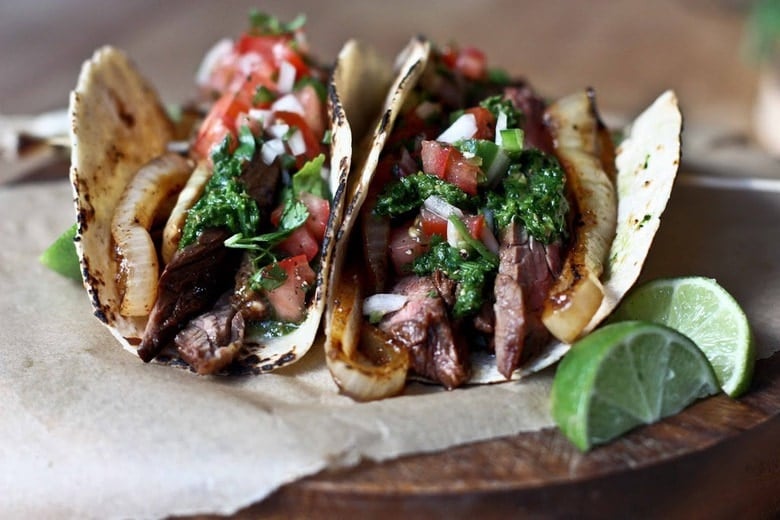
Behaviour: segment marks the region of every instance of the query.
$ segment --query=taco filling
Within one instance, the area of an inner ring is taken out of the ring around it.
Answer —
[[[153,139],[140,133],[132,112],[160,106],[149,86],[138,87],[138,100],[127,80],[109,76],[114,67],[120,68],[134,83],[144,83],[121,53],[111,48],[102,49],[85,68],[73,100],[74,144],[73,178],[81,224],[79,244],[86,284],[101,319],[145,361],[185,362],[201,375],[218,372],[267,371],[297,360],[313,343],[324,304],[321,297],[333,200],[331,188],[345,182],[345,174],[331,171],[331,134],[350,130],[329,118],[328,107],[343,121],[339,106],[327,105],[328,70],[310,57],[300,17],[287,24],[262,13],[252,13],[250,30],[235,41],[220,41],[206,56],[197,77],[202,98],[185,112],[186,120],[195,120],[183,144],[172,143],[173,132],[154,131],[156,147],[143,150]],[[117,99],[107,110],[127,112],[90,120],[105,123],[102,133],[137,150],[132,163],[128,154],[116,154],[117,164],[106,164],[112,145],[91,135],[85,118],[109,96]],[[157,109],[154,120],[161,129],[169,124]],[[336,163],[349,165],[349,156],[339,157]],[[89,206],[94,199],[100,202],[101,212]],[[160,150],[159,143],[167,143],[168,151]]]
[[[420,78],[409,90],[379,157],[351,244],[363,254],[364,266],[354,278],[362,288],[363,337],[369,329],[408,356],[410,372],[453,389],[471,380],[471,357],[476,351],[493,353],[497,370],[508,380],[520,365],[557,339],[569,342],[581,334],[600,305],[604,293],[599,281],[615,231],[617,212],[614,178],[614,150],[609,135],[597,115],[593,91],[584,91],[549,105],[524,81],[516,81],[487,67],[482,53],[474,49],[432,49]]]

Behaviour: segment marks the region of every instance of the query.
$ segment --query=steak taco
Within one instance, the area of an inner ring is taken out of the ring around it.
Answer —
[[[71,176],[78,218],[77,246],[83,277],[97,316],[124,346],[145,360],[187,366],[200,374],[264,372],[292,363],[309,351],[318,331],[333,251],[333,233],[339,222],[351,158],[352,131],[346,117],[342,92],[356,92],[353,81],[364,82],[363,97],[377,107],[388,88],[389,73],[369,77],[330,70],[313,60],[303,33],[303,17],[286,24],[261,13],[252,13],[250,29],[238,39],[221,41],[207,54],[198,73],[199,96],[175,125],[150,84],[122,52],[112,47],[100,48],[84,66],[70,101],[72,156]],[[366,49],[353,43],[340,54],[338,68],[354,72],[353,61],[365,62]]]
[[[586,89],[548,104],[527,82],[488,68],[482,52],[469,48],[437,48],[420,38],[402,54],[400,70],[375,129],[371,148],[353,176],[359,184],[345,210],[326,311],[326,360],[341,391],[360,399],[374,399],[400,392],[409,376],[438,383],[449,389],[466,384],[506,381],[540,369],[559,359],[573,341],[595,328],[613,309],[638,276],[671,191],[679,162],[681,118],[673,92],[665,92],[627,129],[617,144],[598,114],[594,89]]]

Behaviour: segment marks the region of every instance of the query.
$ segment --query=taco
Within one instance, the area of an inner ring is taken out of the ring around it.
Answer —
[[[435,382],[449,389],[472,383],[488,383],[515,379],[557,361],[575,340],[593,329],[608,315],[638,276],[670,194],[679,161],[681,118],[673,92],[665,92],[627,130],[618,145],[598,114],[593,89],[587,89],[549,104],[526,82],[487,68],[483,53],[473,48],[437,48],[420,38],[414,51],[408,50],[374,133],[372,148],[353,175],[362,184],[346,207],[329,292],[326,319],[326,359],[332,375],[343,392],[363,400],[400,393],[409,377]]]
[[[357,92],[352,81],[363,81],[367,106],[379,106],[389,84],[389,73],[364,76],[334,71],[319,64],[311,57],[303,32],[303,17],[286,24],[261,13],[252,13],[250,29],[235,41],[220,41],[207,55],[198,73],[200,96],[174,125],[152,86],[122,52],[109,46],[98,50],[84,66],[70,101],[72,156],[71,176],[78,219],[76,243],[84,282],[97,316],[126,348],[145,360],[188,367],[200,374],[267,372],[294,362],[309,350],[318,332],[334,245],[333,233],[339,222],[351,158],[352,131],[345,114],[344,92]],[[369,55],[364,47],[352,43],[340,54],[337,70],[356,70],[351,64]],[[353,120],[360,122],[360,114],[354,108]]]

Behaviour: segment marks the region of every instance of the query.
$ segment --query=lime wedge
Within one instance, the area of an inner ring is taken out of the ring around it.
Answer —
[[[76,225],[75,223],[58,237],[42,254],[39,259],[42,264],[52,270],[66,277],[79,281],[82,279],[79,261],[74,244],[74,240],[76,233]]]
[[[555,374],[551,393],[553,418],[562,432],[581,450],[585,451],[594,445],[606,442],[639,425],[651,423],[678,412],[697,399],[719,392],[717,380],[711,366],[704,355],[689,338],[670,328],[649,322],[627,321],[605,326],[576,342],[558,366]]]
[[[725,393],[732,397],[737,397],[749,387],[755,362],[755,347],[752,333],[746,315],[734,298],[713,279],[702,277],[681,277],[653,280],[630,292],[610,318],[611,322],[622,320],[640,320],[663,324],[676,330],[691,338],[707,357],[714,369],[721,387]]]

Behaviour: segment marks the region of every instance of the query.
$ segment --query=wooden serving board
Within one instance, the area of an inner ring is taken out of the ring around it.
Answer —
[[[457,447],[439,453],[415,455],[381,463],[365,462],[354,468],[321,473],[283,487],[267,499],[238,513],[235,518],[280,517],[321,518],[488,518],[492,517],[637,518],[771,518],[780,515],[780,353],[758,362],[750,391],[736,401],[721,394],[698,402],[681,413],[649,426],[641,427],[614,442],[582,454],[554,428]],[[677,184],[642,278],[696,274],[717,278],[741,303],[750,318],[759,346],[780,344],[780,323],[776,314],[780,303],[780,243],[780,194],[776,192],[705,187],[688,175]]]
[[[440,453],[417,455],[382,463],[365,462],[354,468],[320,474],[284,487],[264,501],[238,513],[234,518],[433,518],[554,517],[575,518],[771,518],[780,514],[780,354],[759,362],[751,391],[738,401],[722,395],[703,400],[679,414],[655,424],[637,429],[613,443],[582,454],[554,428],[454,448]]]

